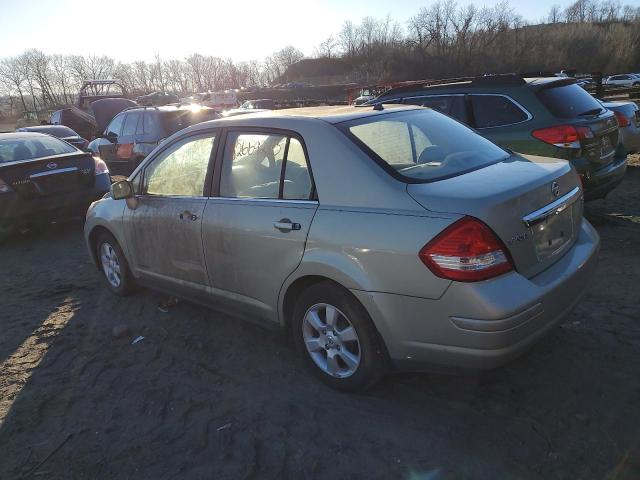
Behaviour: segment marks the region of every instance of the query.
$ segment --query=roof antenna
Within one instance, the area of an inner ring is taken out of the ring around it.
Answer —
[[[383,104],[382,103],[378,103],[373,106],[373,110],[376,111],[380,111],[384,110]]]

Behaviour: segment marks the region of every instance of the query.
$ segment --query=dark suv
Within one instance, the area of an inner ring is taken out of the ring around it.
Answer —
[[[111,120],[101,137],[96,139],[89,144],[89,150],[107,163],[112,173],[130,174],[144,158],[163,140],[180,130],[194,124],[215,119],[221,117],[216,111],[210,108],[190,105],[173,105],[157,107],[133,107],[120,112]]]
[[[605,197],[622,179],[626,170],[626,155],[623,149],[618,147],[618,124],[613,113],[607,110],[594,98],[569,78],[526,78],[516,75],[497,75],[463,79],[435,84],[414,84],[393,89],[372,100],[368,104],[399,103],[420,105],[437,109],[475,129],[480,134],[505,148],[526,154],[560,158],[571,161],[582,178],[586,200]]]

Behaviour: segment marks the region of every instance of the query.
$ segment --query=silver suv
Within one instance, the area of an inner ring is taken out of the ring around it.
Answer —
[[[567,161],[508,153],[451,118],[425,107],[378,107],[374,108],[326,107],[257,113],[203,123],[178,132],[150,154],[128,180],[113,184],[111,196],[94,203],[88,211],[85,232],[89,252],[114,293],[125,295],[140,284],[209,306],[289,328],[298,349],[312,371],[334,388],[352,391],[369,387],[391,367],[409,369],[437,367],[490,368],[504,363],[526,349],[563,318],[579,298],[594,270],[599,238],[582,214],[583,203],[579,177]]]

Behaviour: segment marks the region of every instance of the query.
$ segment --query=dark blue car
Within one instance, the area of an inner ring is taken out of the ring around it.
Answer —
[[[100,198],[110,190],[110,176],[107,166],[102,160],[94,159],[90,153],[84,152],[68,143],[50,135],[30,132],[0,133],[0,233],[31,225],[85,214],[90,203]]]

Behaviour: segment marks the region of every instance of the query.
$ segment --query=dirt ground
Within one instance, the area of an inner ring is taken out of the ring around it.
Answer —
[[[325,478],[374,479],[639,479],[640,471],[640,163],[637,157],[623,184],[606,200],[588,204],[587,215],[602,236],[599,270],[585,297],[566,321],[523,357],[495,371],[456,377],[430,374],[396,374],[365,395],[338,394],[311,378],[297,360],[283,335],[183,302],[166,314],[157,309],[161,296],[147,290],[124,300],[109,294],[85,250],[79,223],[69,223],[15,238],[0,247],[0,478],[101,479]],[[126,323],[130,330],[122,339],[112,336],[113,326]],[[144,340],[131,344],[139,334]]]

